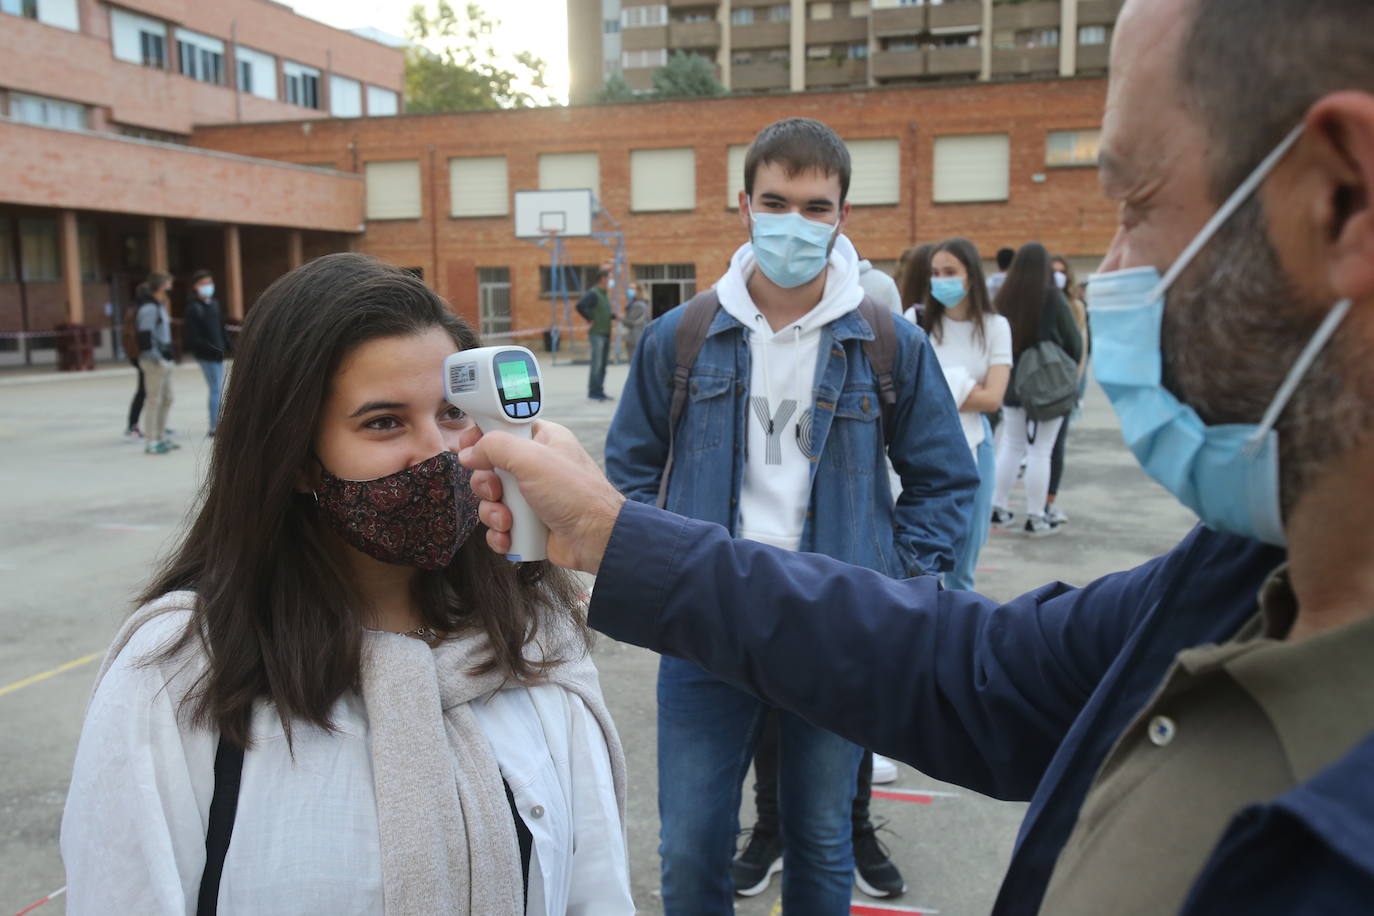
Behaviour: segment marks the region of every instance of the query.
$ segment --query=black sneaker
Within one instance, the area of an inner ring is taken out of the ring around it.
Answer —
[[[1061,533],[1060,527],[1050,522],[1043,516],[1029,516],[1026,521],[1024,528],[1026,536],[1033,538],[1041,538]]]
[[[1002,528],[1009,528],[1014,518],[1014,513],[1006,509],[994,507],[991,514],[990,522],[993,527]]]
[[[863,893],[873,898],[883,898],[901,895],[908,888],[900,872],[890,858],[887,848],[877,838],[875,829],[871,824],[853,834],[856,884]]]
[[[778,834],[751,830],[745,848],[731,863],[730,871],[736,895],[750,897],[763,893],[768,887],[772,877],[782,871],[782,843]]]

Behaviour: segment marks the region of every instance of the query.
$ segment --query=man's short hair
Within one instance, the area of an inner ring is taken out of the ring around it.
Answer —
[[[1195,104],[1199,119],[1209,133],[1209,176],[1214,196],[1219,200],[1229,195],[1274,147],[1299,123],[1308,109],[1323,96],[1342,90],[1374,92],[1374,3],[1369,0],[1194,0],[1193,20],[1180,51],[1180,80],[1183,92]]]
[[[1006,271],[1010,268],[1016,253],[1013,248],[1005,247],[998,250],[996,257],[996,262],[999,270]]]
[[[596,273],[594,283],[598,284],[610,276],[610,272],[605,269],[599,269]]]
[[[203,279],[213,279],[213,274],[210,270],[204,269],[199,269],[193,273],[191,280],[192,285],[198,284]]]
[[[840,185],[840,204],[846,199],[851,177],[851,160],[846,146],[837,134],[825,124],[811,118],[788,118],[774,123],[763,129],[751,144],[745,157],[744,174],[744,187],[746,194],[752,197],[755,175],[760,164],[780,164],[790,178],[807,171],[818,171],[827,176],[838,176]]]

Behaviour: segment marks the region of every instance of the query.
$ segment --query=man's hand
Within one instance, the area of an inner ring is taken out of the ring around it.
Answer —
[[[513,473],[528,504],[550,529],[548,552],[550,561],[561,567],[596,573],[625,499],[612,485],[569,430],[551,422],[535,421],[532,440],[524,440],[499,431],[484,435],[474,427],[461,434],[460,463],[473,470],[472,488],[481,499],[479,519],[488,526],[487,544],[498,554],[510,552],[511,512],[501,503],[502,482],[493,469],[498,468]]]

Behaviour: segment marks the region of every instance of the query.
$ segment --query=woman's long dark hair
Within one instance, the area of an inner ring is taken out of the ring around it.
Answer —
[[[190,627],[162,657],[168,659],[199,640],[208,657],[207,671],[185,700],[194,723],[218,728],[221,736],[242,747],[249,743],[252,705],[261,698],[272,702],[289,739],[293,722],[331,728],[330,711],[341,695],[359,685],[365,614],[344,565],[325,545],[311,494],[298,492],[302,471],[313,465],[313,441],[332,378],[347,355],[364,342],[443,328],[458,350],[479,346],[477,336],[441,299],[411,274],[358,254],[323,256],[277,279],[261,297],[245,320],[195,520],[181,545],[139,599],[144,604],[170,591],[189,589],[198,592]],[[477,629],[488,634],[493,653],[484,670],[501,669],[518,678],[535,678],[558,660],[531,664],[521,651],[534,639],[544,615],[570,613],[577,591],[570,576],[546,564],[514,565],[490,551],[480,525],[446,569],[417,573],[413,589],[425,623],[445,632]]]
[[[993,304],[996,311],[1007,318],[1012,330],[1014,359],[1039,340],[1042,316],[1049,301],[1060,294],[1054,284],[1049,254],[1043,245],[1033,242],[1020,247]]]
[[[972,242],[964,238],[954,237],[943,241],[934,247],[927,260],[931,265],[929,272],[933,274],[933,257],[940,252],[949,253],[961,263],[967,272],[966,285],[970,320],[974,321],[974,334],[979,343],[986,346],[985,318],[995,313],[990,301],[980,255]],[[933,297],[927,288],[926,299],[918,317],[918,322],[935,343],[941,342],[944,316],[947,310],[943,303]]]
[[[903,311],[914,306],[920,311],[923,304],[928,297],[931,275],[931,258],[936,246],[931,242],[908,248],[901,258],[904,262],[899,285],[902,297]]]

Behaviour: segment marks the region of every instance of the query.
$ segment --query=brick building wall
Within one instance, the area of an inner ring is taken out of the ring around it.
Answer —
[[[807,116],[823,120],[847,140],[894,137],[900,141],[900,202],[889,206],[855,206],[847,232],[865,258],[892,262],[910,244],[961,234],[973,240],[985,256],[1035,239],[1081,263],[1105,253],[1115,228],[1115,208],[1100,196],[1092,167],[1046,168],[1046,139],[1049,130],[1093,129],[1099,125],[1105,96],[1105,79],[1074,79],[915,89],[896,89],[721,98],[606,106],[407,116],[381,121],[361,119],[211,127],[197,130],[191,141],[197,146],[300,163],[326,164],[343,171],[362,171],[367,162],[416,159],[420,164],[422,215],[417,219],[370,221],[352,247],[401,266],[421,268],[427,281],[469,319],[477,319],[477,269],[505,266],[510,272],[513,327],[541,329],[550,322],[549,300],[539,295],[539,267],[548,264],[547,251],[513,237],[513,217],[454,218],[449,215],[449,158],[506,156],[509,191],[539,188],[538,158],[541,153],[596,151],[599,155],[601,204],[624,230],[630,265],[693,264],[699,289],[714,282],[745,235],[737,212],[726,207],[728,147],[749,142],[760,128],[782,117]],[[1002,203],[934,204],[932,172],[936,136],[1002,132],[1010,137],[1009,193]],[[696,207],[691,212],[631,213],[630,150],[686,146],[696,150]],[[591,239],[569,239],[568,254],[574,264],[597,264],[608,259],[609,251]]]

